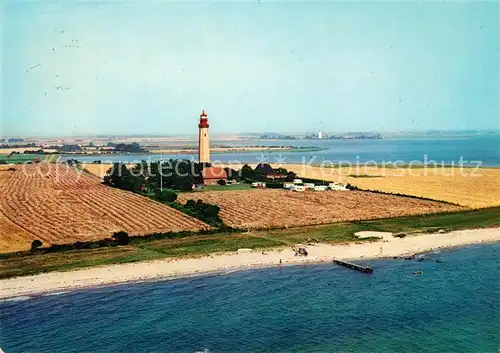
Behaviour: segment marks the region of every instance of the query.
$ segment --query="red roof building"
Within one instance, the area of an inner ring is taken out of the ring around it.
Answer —
[[[219,180],[227,180],[227,174],[223,167],[207,167],[202,170],[202,174],[203,180],[205,185],[212,185],[217,184],[218,179]]]

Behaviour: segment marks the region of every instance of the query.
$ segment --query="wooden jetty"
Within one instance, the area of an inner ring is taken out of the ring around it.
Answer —
[[[339,260],[334,259],[333,262],[339,265],[352,269],[365,273],[373,273],[373,269],[370,267],[360,265],[345,261]]]

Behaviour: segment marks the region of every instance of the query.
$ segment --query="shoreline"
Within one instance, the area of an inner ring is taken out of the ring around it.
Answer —
[[[30,276],[9,278],[0,280],[0,301],[17,297],[36,296],[81,289],[160,280],[167,280],[247,270],[280,266],[278,261],[282,260],[282,266],[331,262],[333,259],[352,260],[384,259],[419,254],[439,249],[500,242],[500,228],[487,228],[455,231],[448,233],[417,234],[403,238],[385,237],[379,241],[350,243],[333,245],[320,243],[307,247],[309,257],[296,257],[290,247],[268,250],[242,251],[219,253],[190,258],[178,258],[101,266],[62,272],[50,272]]]
[[[152,156],[161,155],[174,155],[178,154],[197,155],[199,150],[195,149],[165,149],[163,150],[146,150],[142,152],[135,152],[97,153],[93,152],[83,153],[79,152],[71,153],[60,153],[57,155],[64,157],[88,157],[125,156],[137,156],[148,155]],[[315,152],[326,150],[326,148],[316,147],[278,147],[246,148],[233,147],[229,148],[212,148],[210,153],[214,155],[233,154],[242,154],[260,152],[284,152],[295,153],[302,152],[306,153]],[[249,163],[254,163],[254,161],[250,161]]]

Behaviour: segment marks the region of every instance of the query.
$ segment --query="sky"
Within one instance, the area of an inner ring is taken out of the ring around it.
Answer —
[[[244,3],[186,2],[10,2],[0,4],[2,77],[1,136],[50,136],[148,134],[171,135],[196,133],[201,109],[207,111],[212,133],[277,132],[310,132],[459,130],[500,128],[500,6],[498,2],[310,2],[267,2],[263,0]]]

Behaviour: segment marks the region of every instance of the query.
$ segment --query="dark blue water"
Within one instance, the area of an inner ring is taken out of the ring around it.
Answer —
[[[429,138],[386,139],[378,140],[307,140],[289,141],[285,140],[267,141],[245,141],[231,142],[230,144],[239,146],[258,145],[269,146],[278,145],[304,147],[309,146],[319,147],[324,150],[312,152],[264,152],[212,153],[212,161],[229,162],[259,163],[264,160],[271,164],[278,163],[303,163],[319,164],[324,161],[336,163],[340,162],[361,163],[371,161],[379,163],[384,162],[401,162],[406,164],[415,161],[423,162],[432,160],[440,164],[458,163],[461,159],[465,162],[480,161],[483,166],[500,166],[500,133],[463,137]],[[157,160],[162,157],[157,154],[153,155],[143,154],[141,155],[109,155],[100,157],[94,156],[73,156],[64,158],[75,158],[84,162],[91,162],[97,159],[110,162],[138,162],[142,160]],[[163,158],[188,159],[197,159],[195,154],[175,154],[173,155],[164,155]]]
[[[206,349],[212,352],[493,352],[498,353],[500,345],[500,243],[452,250],[426,255],[425,261],[389,260],[368,261],[374,268],[374,275],[366,275],[330,264],[265,269],[202,277],[100,288],[18,301],[0,302],[1,346],[6,353],[81,352],[189,352]],[[424,270],[424,275],[412,275],[416,270]]]

